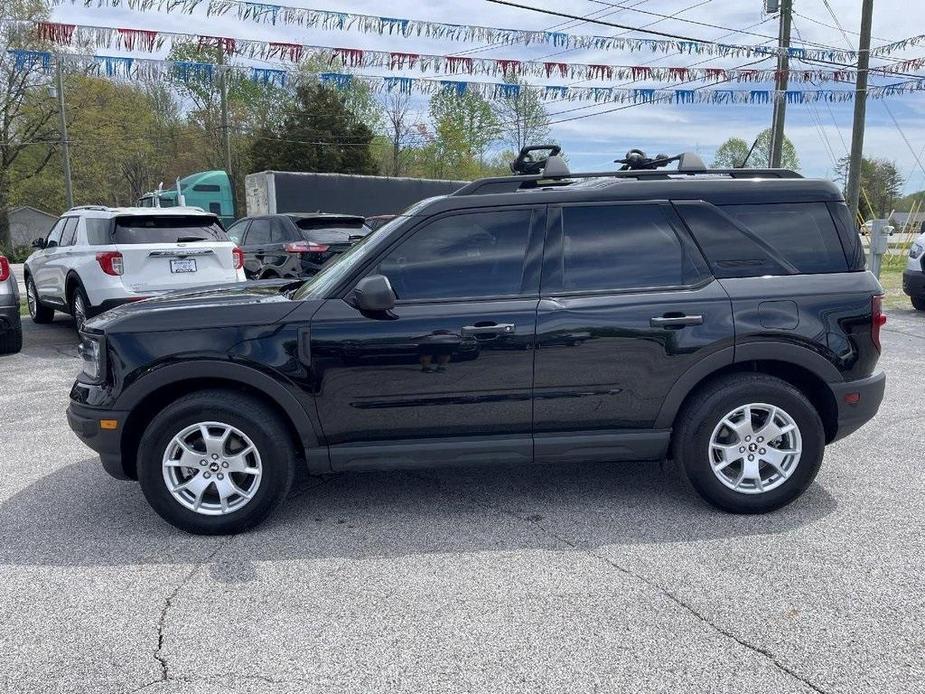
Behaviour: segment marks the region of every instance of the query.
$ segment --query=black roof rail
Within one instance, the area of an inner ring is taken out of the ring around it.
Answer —
[[[456,196],[479,195],[512,192],[548,187],[571,185],[581,179],[604,178],[646,180],[675,180],[705,176],[723,176],[740,179],[758,178],[785,179],[804,178],[798,173],[788,169],[742,169],[667,170],[663,169],[648,169],[596,172],[570,173],[566,176],[550,178],[543,175],[523,175],[485,178],[476,180],[455,191],[452,195]]]

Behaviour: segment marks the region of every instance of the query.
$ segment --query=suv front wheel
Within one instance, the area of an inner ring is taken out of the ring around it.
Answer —
[[[697,393],[681,414],[675,430],[673,452],[695,489],[710,503],[724,510],[736,513],[763,513],[782,507],[797,498],[813,481],[821,465],[825,443],[824,429],[817,411],[801,392],[785,381],[763,374],[735,374],[718,379]]]
[[[240,532],[256,525],[283,501],[292,483],[295,461],[291,438],[275,413],[260,401],[233,391],[207,390],[184,396],[161,411],[146,429],[139,445],[139,481],[145,497],[160,516],[177,527],[195,534],[224,534]]]

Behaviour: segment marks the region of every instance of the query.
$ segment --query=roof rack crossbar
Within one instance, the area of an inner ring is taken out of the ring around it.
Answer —
[[[511,192],[522,189],[532,189],[543,187],[546,182],[551,186],[571,185],[577,179],[602,178],[649,180],[665,180],[690,178],[700,176],[727,176],[731,178],[772,178],[785,179],[802,178],[801,174],[788,169],[747,169],[727,169],[680,170],[658,169],[647,169],[599,172],[571,173],[562,177],[551,177],[538,174],[481,178],[466,184],[451,195],[462,196],[496,193]]]

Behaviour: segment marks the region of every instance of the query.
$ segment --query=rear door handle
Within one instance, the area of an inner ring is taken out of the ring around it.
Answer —
[[[461,329],[461,335],[468,336],[512,334],[515,332],[515,324],[511,323],[507,324],[490,323],[492,324],[484,324],[464,326]]]
[[[681,315],[679,316],[661,316],[650,318],[650,327],[673,328],[682,328],[688,326],[703,325],[703,315]]]

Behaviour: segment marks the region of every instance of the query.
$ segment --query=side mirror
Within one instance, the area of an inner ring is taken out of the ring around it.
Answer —
[[[378,274],[368,276],[360,280],[353,291],[353,302],[357,309],[366,312],[377,312],[388,311],[394,307],[396,300],[396,296],[387,277]]]
[[[31,246],[37,249],[44,249],[46,244],[44,237],[38,237],[32,241]]]

